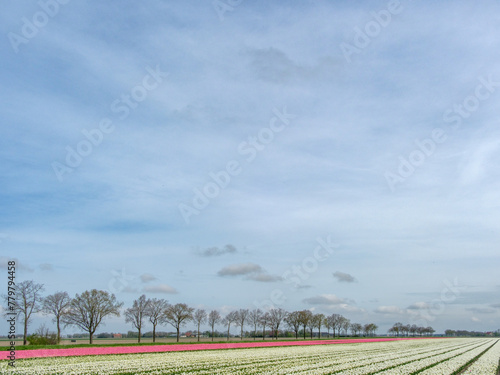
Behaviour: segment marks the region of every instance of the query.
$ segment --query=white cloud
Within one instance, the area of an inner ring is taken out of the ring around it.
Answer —
[[[142,290],[146,293],[170,294],[174,294],[178,293],[176,289],[168,285],[164,284],[158,284],[160,285],[145,286]]]
[[[333,294],[324,294],[322,295],[306,298],[302,301],[309,304],[318,305],[339,305],[343,304],[347,301],[346,300],[342,298],[340,298]]]
[[[140,277],[142,283],[147,283],[158,279],[153,275],[148,273],[144,273],[146,274],[142,274]]]
[[[8,265],[8,262],[13,261],[15,262],[15,266],[17,270],[21,270],[29,272],[34,272],[33,268],[32,268],[23,261],[25,260],[19,260],[17,257],[11,258],[3,256],[0,256],[0,268],[3,269],[7,269]]]
[[[375,310],[376,313],[383,314],[398,315],[403,314],[406,312],[404,310],[396,306],[380,306],[375,309]]]
[[[492,308],[484,307],[471,307],[464,310],[469,311],[470,311],[474,313],[483,314],[491,314],[496,313],[496,309]]]
[[[219,256],[226,254],[233,254],[237,252],[237,248],[234,245],[228,244],[221,248],[217,247],[211,247],[204,250],[198,252],[199,255],[202,256],[206,257]]]
[[[224,267],[216,273],[220,276],[231,276],[246,275],[254,273],[258,273],[262,271],[262,267],[256,264],[252,263],[246,263],[242,264],[237,264],[231,265]]]
[[[352,283],[356,282],[356,278],[351,275],[350,274],[338,271],[337,271],[333,273],[334,278],[338,280],[336,281],[348,283]]]
[[[54,269],[52,264],[48,263],[43,263],[39,265],[39,268],[43,271],[53,271],[53,269]]]
[[[430,308],[431,307],[427,302],[423,302],[421,300],[420,302],[416,302],[407,307],[407,309],[412,310],[425,310]]]
[[[245,275],[246,279],[261,282],[277,282],[282,280],[282,276],[272,275],[266,272],[260,265],[252,263],[246,263],[242,264],[236,264],[227,266],[218,271],[217,275],[222,277],[229,276],[238,276]]]

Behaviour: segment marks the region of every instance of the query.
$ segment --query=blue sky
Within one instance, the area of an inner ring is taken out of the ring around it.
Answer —
[[[63,289],[72,295],[94,288],[112,291],[128,307],[141,293],[225,313],[233,309],[262,307],[274,296],[274,305],[290,310],[311,309],[327,314],[340,313],[358,323],[376,322],[384,333],[395,321],[431,325],[436,329],[497,330],[500,316],[499,244],[500,72],[500,5],[488,0],[479,7],[467,1],[418,2],[407,1],[371,2],[305,1],[281,2],[219,1],[217,10],[212,1],[109,1],[104,4],[75,2],[9,2],[0,16],[3,39],[0,54],[2,133],[0,140],[0,245],[2,266],[13,257],[19,262],[18,280],[32,279],[45,285],[47,294]],[[109,319],[103,331],[132,329],[119,318]],[[303,271],[298,284],[291,279],[296,269]],[[36,317],[33,328],[46,318]]]

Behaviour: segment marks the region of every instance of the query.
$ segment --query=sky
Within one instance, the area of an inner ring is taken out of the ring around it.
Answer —
[[[229,0],[201,1],[125,1],[89,2],[44,0],[5,2],[0,18],[1,135],[0,140],[0,260],[6,292],[8,260],[17,261],[16,281],[31,280],[44,285],[46,295],[65,290],[72,296],[94,288],[111,292],[128,308],[141,294],[225,314],[234,309],[280,307],[289,311],[306,309],[326,314],[339,313],[358,323],[376,323],[383,334],[396,322],[432,326],[438,333],[450,328],[493,332],[500,328],[500,281],[498,277],[500,232],[500,113],[500,3],[489,0],[478,5],[467,1],[365,1],[349,2],[318,0],[270,1]],[[99,332],[133,330],[123,316],[107,319]],[[53,328],[50,318],[37,313],[29,329],[35,330],[43,321]],[[6,333],[8,325],[3,318],[0,327]],[[80,331],[69,327],[63,333]]]

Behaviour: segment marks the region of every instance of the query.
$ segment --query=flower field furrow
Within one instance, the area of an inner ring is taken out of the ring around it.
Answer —
[[[308,370],[313,370],[317,373],[332,373],[332,366],[337,370],[353,369],[353,364],[358,367],[370,365],[375,361],[385,362],[392,359],[400,357],[408,358],[408,354],[421,354],[422,349],[418,347],[410,350],[403,350],[399,345],[396,355],[394,352],[394,347],[387,345],[385,350],[381,350],[365,351],[365,355],[362,359],[354,357],[349,352],[332,354],[328,353],[329,355],[322,354],[320,363],[315,357],[307,358],[301,358],[299,364],[297,365],[287,357],[285,364],[280,366],[280,370],[277,372],[276,367],[280,364],[275,360],[272,361],[273,369],[270,373],[277,374],[287,374],[292,372],[300,372]],[[252,366],[253,369],[246,374],[266,374],[267,364],[260,366]],[[378,354],[370,356],[370,352]],[[445,348],[452,347],[447,344]],[[430,350],[435,352],[435,348]]]
[[[500,340],[497,340],[493,347],[492,347],[465,370],[462,374],[479,375],[497,375],[497,370],[500,360]]]
[[[342,373],[342,370],[348,370],[353,374],[370,374],[385,370],[389,367],[392,367],[402,365],[412,361],[417,361],[426,358],[432,357],[453,351],[462,350],[470,344],[462,345],[448,346],[444,348],[439,348],[438,351],[435,347],[430,350],[422,350],[411,353],[402,353],[398,351],[395,353],[390,353],[389,355],[381,356],[376,362],[372,359],[354,359],[354,365],[350,365],[349,363],[344,363],[336,368],[332,374],[338,373]]]
[[[376,373],[386,375],[405,374],[440,374],[440,372],[436,372],[436,366],[434,366],[425,372],[427,367],[437,364],[442,363],[443,367],[447,367],[446,362],[457,363],[452,359],[460,358],[469,358],[469,354],[473,358],[487,347],[489,341],[479,340],[481,343],[471,348],[467,347],[462,350],[455,350],[439,355],[431,356],[396,367]],[[443,374],[450,374],[454,371],[448,371]],[[467,362],[468,359],[466,359],[463,363]],[[456,369],[461,365],[457,365]]]
[[[193,362],[186,366],[186,361],[183,366],[168,366],[174,373],[179,373],[179,371],[183,371],[185,367],[188,367],[190,373],[199,371],[204,369],[208,373],[213,373],[213,362],[211,367],[210,363],[205,364],[204,361],[194,361],[198,365],[193,365]],[[223,371],[230,370],[235,371],[234,366],[238,367],[238,363],[241,365],[242,358],[239,355],[236,359],[236,363],[228,363],[226,360]],[[272,356],[275,360],[270,362],[269,364],[265,359],[261,366],[256,367],[263,368],[269,368],[269,366],[273,367],[275,370],[277,365],[276,361],[276,357],[275,355]],[[61,370],[61,373],[65,373],[69,369],[65,369],[56,366],[49,371],[55,370],[53,371]],[[107,363],[102,363],[102,367],[104,367],[111,371],[114,369],[114,366],[111,366]],[[312,355],[311,358],[314,364],[317,362],[317,355]],[[346,347],[344,347],[344,354],[351,354],[348,352],[353,350],[349,350],[345,351]],[[300,358],[301,363],[304,363],[304,357]],[[167,368],[163,367],[163,371],[167,370]],[[96,358],[107,358],[105,357],[93,357]],[[343,353],[335,353],[338,355]],[[83,367],[80,371],[84,371]],[[351,345],[355,347],[358,345]],[[92,364],[89,366],[92,368]],[[206,368],[208,364],[208,370]],[[365,350],[366,355],[367,350]],[[256,372],[257,374],[260,370]]]
[[[431,340],[419,340],[353,343],[338,345],[316,345],[269,347],[232,350],[215,350],[93,356],[36,358],[17,360],[15,368],[8,368],[6,361],[0,362],[0,374],[17,375],[159,375],[214,375],[248,375],[303,374],[314,375],[347,374],[353,375],[370,374],[409,374],[430,365],[452,358],[457,358],[456,367],[479,354],[494,343],[491,339],[433,339]],[[500,345],[495,345],[487,353],[492,361]],[[440,369],[441,364],[434,367],[435,370]],[[395,366],[389,370],[383,370]]]
[[[421,372],[418,373],[422,375],[443,374],[452,374],[458,370],[469,361],[482,353],[487,347],[482,346],[447,360],[441,362],[436,365]]]
[[[500,359],[500,339],[491,349],[482,356],[468,368],[462,374],[481,375],[497,375],[497,370],[499,365]]]

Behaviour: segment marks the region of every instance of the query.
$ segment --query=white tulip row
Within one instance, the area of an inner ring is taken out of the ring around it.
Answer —
[[[482,345],[461,355],[442,362],[420,373],[423,375],[442,374],[450,374],[452,373],[466,364],[484,351],[491,349],[491,342],[484,345]]]
[[[311,375],[334,374],[366,375],[371,374],[409,374],[433,364],[440,363],[421,374],[437,374],[441,373],[449,374],[486,349],[492,346],[479,360],[481,372],[469,372],[473,374],[492,375],[496,372],[488,367],[494,360],[498,365],[500,343],[493,345],[495,339],[426,339],[402,341],[284,347],[159,353],[49,358],[40,358],[16,361],[16,368],[9,368],[6,361],[0,362],[0,374],[19,375],[91,375],[146,374],[150,375],[189,374],[203,375],[222,374],[240,375],[261,374],[307,374]],[[474,363],[470,369],[476,368]]]
[[[465,371],[464,370],[463,374],[479,375],[488,374],[496,374],[497,369],[500,365],[500,340],[495,345],[476,361]]]
[[[428,367],[429,366],[433,366],[419,373],[422,374],[451,374],[472,358],[476,356],[492,343],[488,341],[487,342],[483,342],[478,345],[464,347],[462,350],[453,350],[446,353],[411,362],[402,366],[386,371],[379,373],[384,375],[409,374]]]

